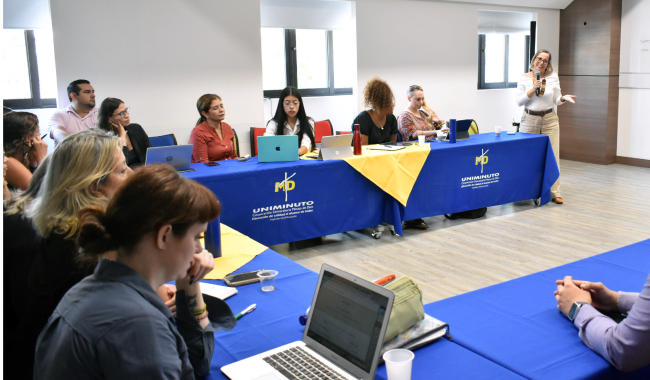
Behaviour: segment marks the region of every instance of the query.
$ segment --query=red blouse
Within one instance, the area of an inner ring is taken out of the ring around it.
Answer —
[[[192,163],[215,161],[234,159],[238,157],[235,151],[234,133],[230,125],[224,122],[221,123],[223,140],[219,138],[215,128],[211,127],[205,121],[193,129],[191,135],[189,144],[193,144]]]

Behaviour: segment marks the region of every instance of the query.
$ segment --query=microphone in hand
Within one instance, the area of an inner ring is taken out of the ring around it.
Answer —
[[[540,71],[537,71],[535,72],[536,76],[536,80],[539,81],[541,80],[540,73]],[[537,88],[535,91],[537,96],[541,95],[540,94],[541,88]]]

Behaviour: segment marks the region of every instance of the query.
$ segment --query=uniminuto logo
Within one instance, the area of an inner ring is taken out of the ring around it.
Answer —
[[[483,151],[483,148],[481,156],[477,157],[476,156],[475,165],[481,164],[481,173],[483,173],[483,166],[488,163],[488,157],[486,154],[489,150],[490,149]]]
[[[289,201],[288,200],[288,191],[294,190],[295,186],[295,181],[289,181],[289,178],[290,179],[296,175],[296,173],[292,174],[292,175],[287,177],[287,172],[285,172],[285,178],[283,181],[279,182],[275,182],[275,192],[277,192],[281,189],[284,191],[285,195],[285,202]]]

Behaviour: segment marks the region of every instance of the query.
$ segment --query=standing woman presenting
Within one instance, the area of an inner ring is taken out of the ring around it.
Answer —
[[[224,122],[225,116],[225,108],[221,98],[215,94],[205,94],[198,99],[197,104],[197,109],[200,115],[200,118],[191,133],[190,144],[193,144],[192,163],[227,160],[238,158],[235,148],[235,136],[231,126]]]
[[[267,124],[264,136],[287,135],[298,135],[299,148],[299,156],[307,153],[315,148],[315,139],[313,130],[314,126],[314,120],[306,115],[304,106],[300,92],[295,87],[286,87],[281,93],[275,115]]]
[[[558,76],[553,70],[550,51],[545,50],[539,50],[532,59],[530,66],[531,71],[522,75],[518,83],[516,97],[517,105],[525,107],[521,122],[520,132],[526,133],[543,134],[549,136],[558,167],[560,166],[559,125],[559,119],[554,110],[554,105],[560,105],[566,102],[575,103],[573,95],[562,95]],[[558,179],[551,188],[551,200],[559,205],[563,203],[560,192]],[[538,72],[540,80],[536,80]]]

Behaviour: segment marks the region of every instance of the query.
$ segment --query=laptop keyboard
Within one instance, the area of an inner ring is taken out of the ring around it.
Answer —
[[[262,359],[287,378],[291,380],[297,379],[302,380],[327,380],[331,379],[338,380],[346,380],[326,366],[320,361],[304,350],[300,347],[294,347],[263,358]]]

